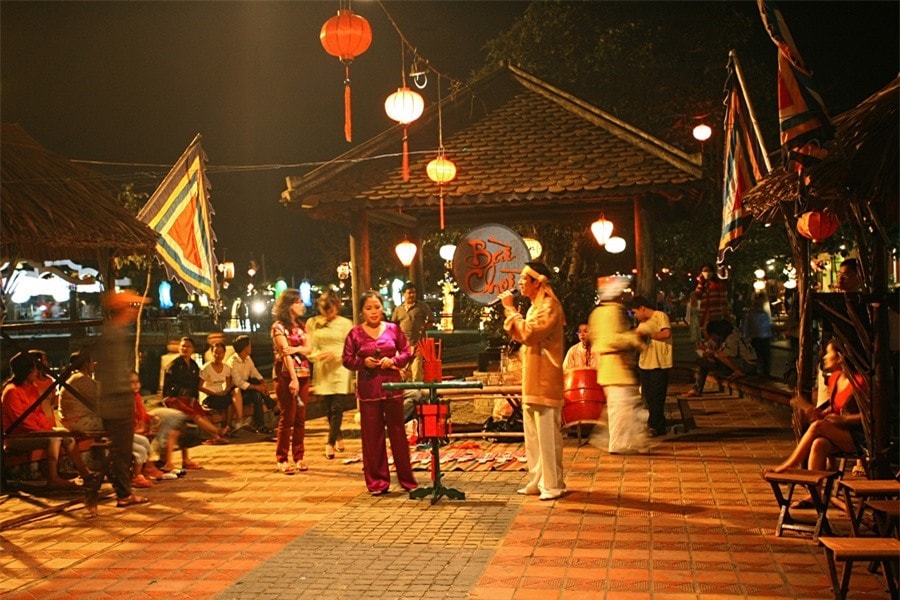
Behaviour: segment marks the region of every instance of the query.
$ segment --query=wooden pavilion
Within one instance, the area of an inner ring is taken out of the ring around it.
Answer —
[[[638,270],[638,289],[646,293],[653,285],[652,225],[646,217],[646,205],[655,200],[680,201],[697,194],[705,182],[701,153],[687,153],[515,67],[507,65],[450,93],[439,106],[429,106],[421,118],[407,127],[411,149],[409,181],[403,181],[400,157],[395,154],[401,143],[402,127],[395,126],[302,176],[289,178],[280,202],[303,211],[308,217],[350,223],[350,254],[353,264],[352,283],[354,292],[370,288],[369,222],[380,222],[398,226],[397,242],[406,236],[420,247],[424,234],[439,228],[442,203],[447,226],[476,225],[487,223],[582,223],[586,229],[602,212],[626,231],[633,230],[633,244]],[[426,164],[437,156],[437,143],[441,132],[446,156],[458,166],[457,178],[444,186],[442,198],[437,184],[426,177]],[[412,268],[412,280],[422,283],[421,253]]]
[[[815,368],[813,353],[813,318],[825,323],[843,344],[850,367],[863,378],[866,390],[856,389],[867,439],[867,452],[876,474],[887,475],[891,460],[896,460],[896,414],[891,408],[897,406],[897,358],[891,351],[900,332],[889,311],[898,312],[898,289],[889,287],[889,254],[896,244],[900,190],[898,183],[900,156],[900,77],[853,108],[834,118],[836,135],[827,158],[804,172],[805,180],[802,188],[795,172],[784,167],[775,170],[745,197],[745,206],[757,220],[769,221],[784,219],[797,268],[800,307],[800,355],[798,361],[798,394],[809,400],[812,393]],[[830,209],[852,227],[859,252],[861,272],[869,293],[827,294],[812,292],[810,277],[810,242],[796,233],[796,220],[804,211]]]

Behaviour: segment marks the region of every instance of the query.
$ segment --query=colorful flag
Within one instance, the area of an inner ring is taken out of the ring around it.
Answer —
[[[729,66],[729,75],[726,85],[727,94],[724,127],[724,158],[722,231],[717,258],[717,272],[721,278],[727,278],[727,273],[724,266],[727,251],[736,248],[750,220],[743,208],[743,195],[756,185],[768,172],[764,146],[754,133],[749,106],[732,61]]]
[[[819,163],[828,154],[823,145],[833,137],[834,129],[822,99],[815,87],[809,70],[804,63],[781,13],[772,1],[757,0],[763,23],[771,38],[778,48],[778,88],[780,139],[786,160],[797,170]]]
[[[160,234],[156,248],[158,257],[165,267],[169,277],[180,281],[189,293],[206,293],[214,302],[217,297],[216,277],[216,261],[213,249],[215,238],[211,225],[212,208],[208,194],[210,187],[205,175],[206,156],[200,144],[200,135],[198,134],[136,217]]]

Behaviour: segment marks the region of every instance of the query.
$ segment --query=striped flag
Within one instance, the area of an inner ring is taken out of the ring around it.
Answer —
[[[211,225],[212,208],[208,194],[210,186],[205,174],[206,155],[201,146],[198,134],[136,217],[160,234],[156,248],[158,257],[165,267],[169,278],[179,280],[189,293],[206,293],[214,302],[217,297],[216,277],[216,261],[213,249],[215,238]]]
[[[729,74],[726,85],[726,109],[724,125],[724,157],[722,231],[717,258],[717,273],[722,278],[728,277],[724,265],[727,251],[736,248],[749,224],[750,218],[743,209],[743,195],[756,185],[768,172],[768,168],[763,143],[754,135],[749,104],[739,78],[736,73],[734,59],[729,64]]]
[[[780,11],[772,1],[757,0],[763,23],[771,38],[778,48],[778,88],[780,139],[785,158],[798,171],[821,161],[829,153],[823,145],[834,136],[834,130],[822,99],[814,85],[811,73],[803,61]]]

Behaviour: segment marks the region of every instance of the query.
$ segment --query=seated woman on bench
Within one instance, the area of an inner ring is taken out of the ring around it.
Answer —
[[[61,428],[56,428],[48,420],[43,408],[38,405],[12,432],[6,432],[5,444],[8,449],[29,450],[46,449],[48,465],[47,486],[53,488],[77,488],[76,484],[60,477],[58,467],[60,448],[64,448],[84,481],[88,481],[95,475],[85,466],[75,440],[71,437],[24,437],[31,432],[67,431]],[[35,404],[41,393],[35,383],[38,373],[33,357],[26,353],[18,353],[11,358],[9,363],[12,375],[4,386],[2,393],[2,427],[7,428],[31,407]]]
[[[807,402],[799,408],[811,423],[801,438],[797,446],[788,458],[771,471],[778,473],[793,468],[803,468],[804,461],[808,470],[824,470],[827,465],[827,460],[833,453],[859,453],[866,442],[861,422],[861,416],[853,392],[854,387],[861,388],[864,382],[858,375],[853,382],[845,371],[843,362],[844,352],[839,342],[833,338],[826,346],[826,352],[823,358],[823,370],[831,373],[828,382],[829,401],[816,407]],[[809,503],[802,500],[795,503],[794,508],[803,508]]]

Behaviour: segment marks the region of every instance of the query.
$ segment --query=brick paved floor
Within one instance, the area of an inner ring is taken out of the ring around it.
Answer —
[[[829,598],[830,587],[822,551],[807,538],[790,532],[775,538],[776,506],[769,486],[760,478],[760,468],[777,463],[794,446],[786,410],[754,401],[713,395],[693,403],[697,430],[663,439],[650,455],[616,457],[568,437],[564,455],[570,494],[550,503],[513,493],[525,475],[515,471],[449,471],[444,483],[467,492],[466,501],[410,501],[398,492],[374,499],[365,492],[359,463],[347,464],[322,458],[325,422],[321,419],[309,423],[309,472],[287,477],[274,472],[274,444],[254,437],[226,446],[204,446],[192,453],[206,468],[146,491],[153,503],[123,511],[103,502],[98,519],[85,520],[82,507],[0,532],[0,595],[7,599],[34,598],[336,598],[616,599]],[[855,566],[849,598],[887,598],[880,580],[862,565]],[[5,519],[34,510],[34,503],[15,497],[1,497],[0,512]],[[832,523],[839,532],[847,532],[846,518],[832,508]],[[359,439],[348,439],[348,455],[359,451]]]

